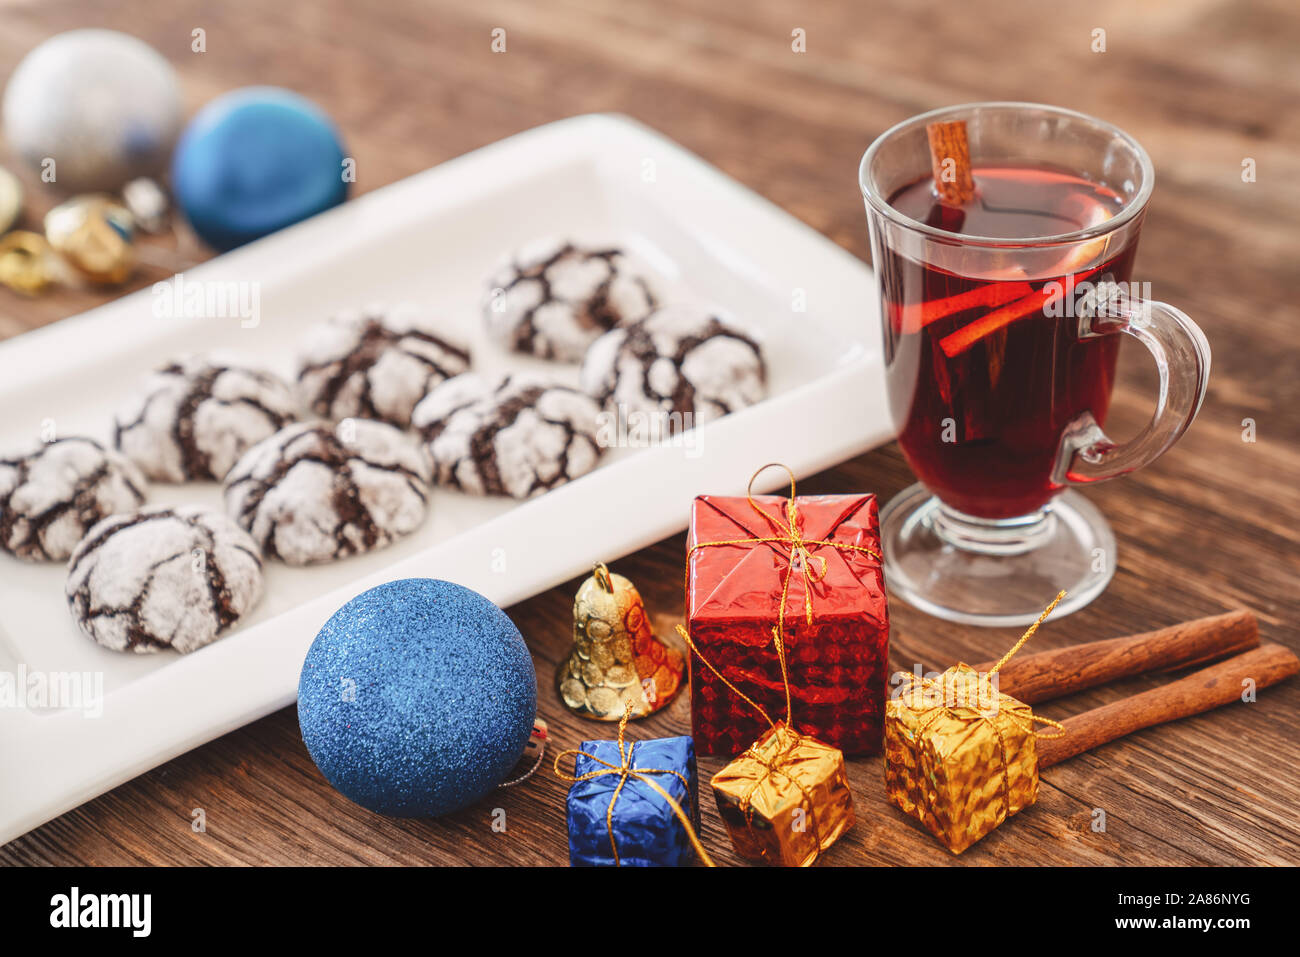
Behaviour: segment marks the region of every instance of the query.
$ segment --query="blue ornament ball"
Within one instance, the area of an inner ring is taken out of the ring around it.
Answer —
[[[376,813],[402,817],[439,816],[467,807],[485,796],[507,777],[525,751],[536,714],[536,677],[531,657],[517,628],[503,611],[478,593],[453,583],[428,578],[391,581],[362,593],[339,609],[319,632],[305,659],[298,688],[298,713],[302,737],[315,763],[333,786],[351,800]]]
[[[272,87],[251,87],[225,94],[206,105],[183,131],[172,160],[172,187],[179,207],[201,239],[221,251],[232,249],[340,204],[347,198],[348,186],[344,166],[345,154],[338,132],[328,116],[312,102],[290,91]]]

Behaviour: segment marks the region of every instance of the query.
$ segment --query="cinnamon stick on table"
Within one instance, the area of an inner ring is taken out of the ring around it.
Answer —
[[[1184,622],[1146,633],[1076,645],[1062,649],[1018,655],[999,669],[998,690],[1030,705],[1047,701],[1115,680],[1150,672],[1201,664],[1252,649],[1260,645],[1256,617],[1246,610]],[[990,671],[995,661],[973,666],[980,672]]]
[[[1045,768],[1128,734],[1158,724],[1197,714],[1241,699],[1248,678],[1257,689],[1277,683],[1300,672],[1300,658],[1283,646],[1271,643],[1200,670],[1180,680],[1112,703],[1064,720],[1065,735],[1056,738],[1041,736],[1037,743],[1039,768]]]

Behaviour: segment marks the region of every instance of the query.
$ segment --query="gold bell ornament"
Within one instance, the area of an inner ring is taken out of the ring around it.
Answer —
[[[619,721],[630,707],[631,718],[641,718],[665,708],[684,683],[685,657],[681,651],[662,642],[653,632],[642,599],[630,579],[610,573],[605,563],[597,563],[591,576],[580,587],[574,601],[573,650],[556,672],[558,691],[566,706],[580,715],[603,721]]]

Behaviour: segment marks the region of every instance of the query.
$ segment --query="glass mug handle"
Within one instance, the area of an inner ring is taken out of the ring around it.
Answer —
[[[1078,335],[1082,339],[1121,333],[1136,337],[1154,356],[1159,375],[1159,393],[1153,419],[1141,433],[1126,443],[1116,444],[1102,430],[1090,411],[1083,412],[1066,427],[1059,448],[1052,479],[1059,485],[1086,484],[1122,476],[1152,462],[1172,446],[1194,420],[1207,390],[1211,358],[1210,347],[1201,329],[1184,313],[1166,303],[1112,296],[1079,319]]]

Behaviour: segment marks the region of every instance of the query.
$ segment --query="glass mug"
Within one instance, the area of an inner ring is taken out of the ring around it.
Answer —
[[[1201,330],[1178,309],[1134,295],[1131,273],[1140,228],[1154,180],[1150,159],[1138,143],[1116,127],[1076,112],[1029,103],[982,103],[941,109],[905,121],[882,134],[865,153],[859,170],[878,278],[889,406],[900,446],[919,483],[898,494],[880,514],[886,574],[892,594],[937,617],[973,624],[1007,626],[1032,622],[1061,588],[1069,594],[1052,615],[1058,618],[1087,604],[1107,586],[1115,567],[1115,539],[1104,518],[1073,487],[1117,477],[1152,462],[1178,439],[1194,419],[1206,391],[1211,353]],[[1135,439],[1118,444],[1104,434],[1121,334],[1135,338],[1151,352],[1160,374],[1154,418]],[[939,204],[933,183],[927,124],[964,120],[977,196],[960,209]]]

